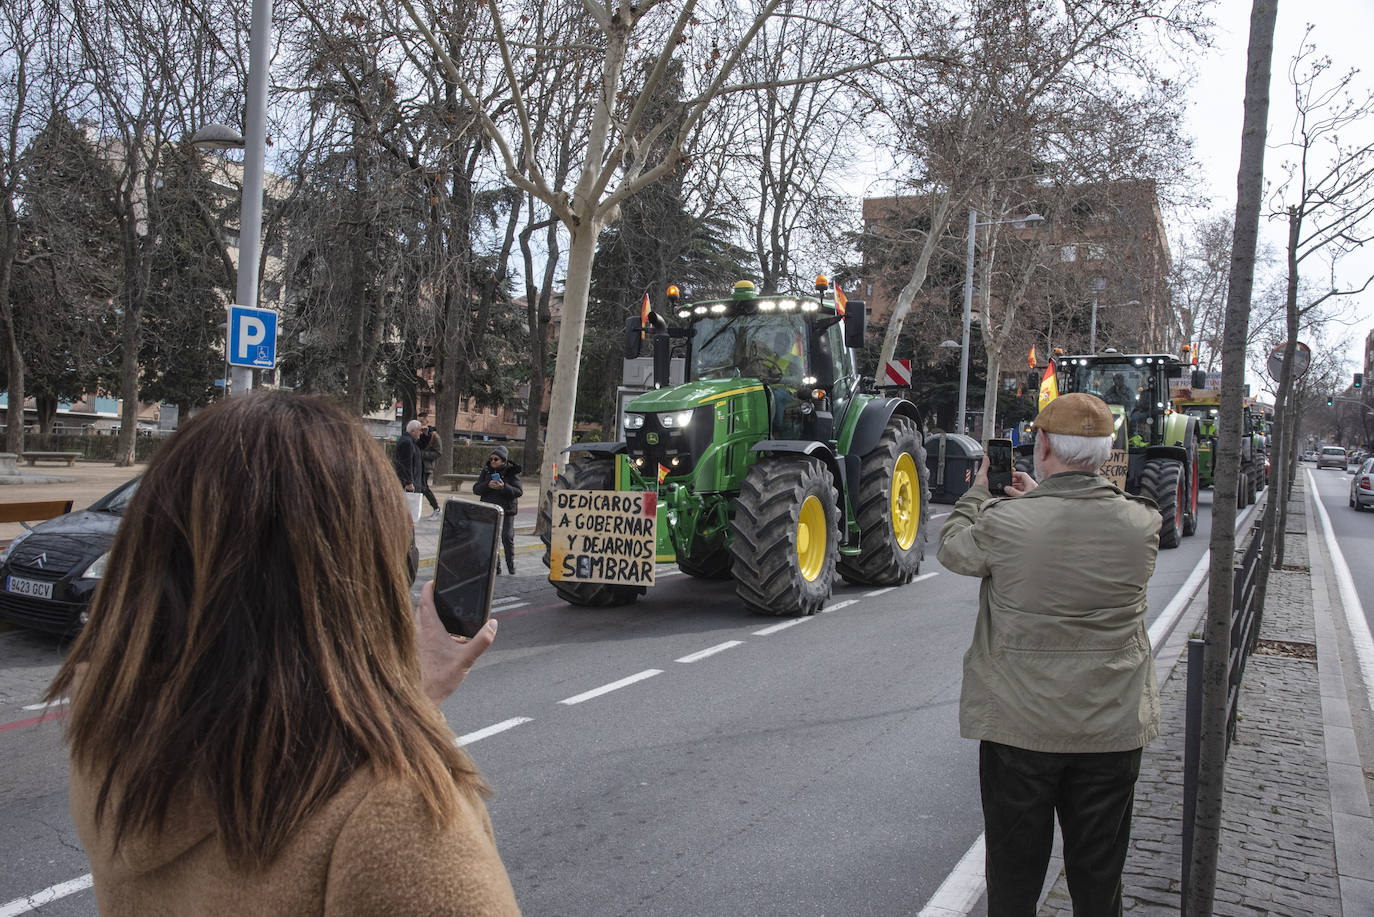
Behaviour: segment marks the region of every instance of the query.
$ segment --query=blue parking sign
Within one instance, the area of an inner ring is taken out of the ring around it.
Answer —
[[[231,303],[229,307],[227,351],[229,365],[266,369],[275,369],[275,353],[278,314],[272,310],[251,308]]]

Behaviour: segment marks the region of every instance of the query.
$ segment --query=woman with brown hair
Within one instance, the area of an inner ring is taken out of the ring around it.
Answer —
[[[448,637],[434,612],[429,584],[412,612],[406,563],[410,522],[391,469],[357,421],[326,401],[278,393],[260,393],[222,403],[193,418],[154,456],[123,519],[87,624],[53,683],[48,697],[71,696],[71,805],[74,821],[90,859],[99,911],[104,915],[355,914],[498,915],[519,913],[483,804],[487,788],[437,709],[495,637],[495,621],[469,642]]]

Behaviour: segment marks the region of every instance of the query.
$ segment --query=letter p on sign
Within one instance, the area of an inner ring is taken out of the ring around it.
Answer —
[[[249,359],[250,349],[262,344],[266,336],[266,326],[259,318],[249,315],[244,315],[239,318],[239,330],[236,356],[241,360]]]
[[[234,304],[229,306],[227,351],[229,365],[268,369],[275,369],[275,351],[278,317],[276,311],[250,308]]]

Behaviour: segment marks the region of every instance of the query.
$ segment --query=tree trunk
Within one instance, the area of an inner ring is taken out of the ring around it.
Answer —
[[[526,290],[528,325],[530,332],[530,368],[529,389],[526,407],[526,429],[523,452],[523,468],[534,468],[539,460],[539,447],[542,429],[543,399],[546,378],[545,367],[547,357],[546,324],[550,309],[553,283],[561,256],[557,222],[551,218],[544,225],[546,232],[545,259],[542,283],[536,288],[533,282],[533,256],[529,243],[533,231],[539,227],[534,224],[520,234]],[[544,499],[542,490],[538,498]]]
[[[1271,465],[1270,484],[1271,505],[1266,507],[1265,519],[1267,539],[1266,546],[1273,549],[1273,566],[1283,566],[1286,548],[1281,534],[1286,531],[1286,514],[1289,490],[1289,477],[1285,472],[1288,462],[1289,430],[1300,422],[1295,408],[1293,367],[1299,330],[1299,315],[1297,300],[1299,278],[1297,251],[1301,232],[1302,218],[1297,207],[1289,207],[1289,230],[1287,253],[1286,326],[1283,363],[1277,397],[1278,404],[1275,419],[1278,430],[1274,438],[1276,449]],[[1262,577],[1262,582],[1267,588],[1267,571]]]
[[[56,398],[50,395],[35,396],[35,406],[38,424],[38,434],[44,437],[52,436],[58,402]]]
[[[1232,568],[1235,551],[1235,526],[1248,321],[1263,188],[1263,172],[1273,38],[1278,0],[1254,0],[1251,17],[1234,234],[1223,340],[1222,386],[1214,492],[1204,665],[1204,689],[1200,755],[1189,884],[1182,905],[1186,917],[1211,917],[1215,891],[1225,772],[1228,678],[1233,591]]]
[[[570,246],[558,345],[558,355],[553,383],[540,479],[541,495],[552,487],[555,464],[566,461],[564,452],[571,443],[583,336],[585,329],[591,271],[600,221],[586,219],[570,230]]]
[[[939,245],[941,237],[947,225],[954,206],[953,196],[949,194],[939,195],[939,202],[932,214],[931,225],[910,279],[901,291],[889,317],[875,374],[881,379],[886,364],[894,359],[899,337],[905,320],[927,277],[930,262]]]
[[[0,267],[0,326],[3,330],[8,363],[8,401],[5,451],[18,455],[24,451],[24,435],[23,408],[25,396],[25,364],[17,337],[10,297],[10,286],[13,273],[13,254],[7,251]],[[12,240],[14,231],[12,223],[8,233]]]

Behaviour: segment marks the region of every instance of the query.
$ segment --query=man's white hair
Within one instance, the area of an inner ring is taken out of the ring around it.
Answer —
[[[423,426],[418,419],[413,419],[406,424],[405,431],[408,433]]]
[[[1098,436],[1084,436],[1040,431],[1039,435],[1046,437],[1048,445],[1054,456],[1062,463],[1082,470],[1097,471],[1110,457],[1114,439],[1114,435]]]

